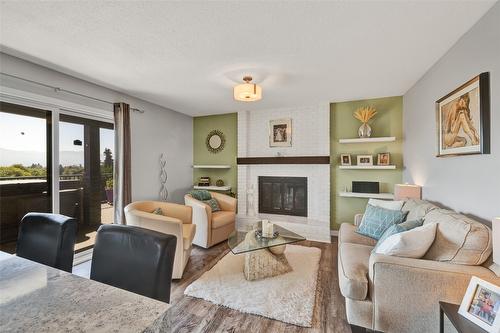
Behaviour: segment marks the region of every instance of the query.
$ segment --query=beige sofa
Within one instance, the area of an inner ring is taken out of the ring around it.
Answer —
[[[216,199],[222,211],[213,212],[210,206],[201,201],[194,199],[189,193],[184,196],[186,206],[191,206],[193,210],[193,223],[197,225],[197,232],[195,237],[193,243],[204,248],[208,248],[223,241],[228,239],[228,237],[235,229],[235,224],[237,203],[237,199],[230,196],[215,192],[210,192],[211,196]]]
[[[192,208],[187,206],[173,203],[154,201],[138,201],[127,205],[124,209],[127,225],[136,226],[176,236],[177,240],[172,278],[177,279],[182,278],[183,272],[191,253],[192,244],[196,231],[196,225],[192,224]],[[153,214],[152,211],[160,207],[164,215]]]
[[[445,301],[457,304],[461,301],[472,275],[500,285],[500,279],[488,268],[491,263],[492,244],[491,231],[487,226],[452,211],[441,209],[431,203],[420,200],[407,200],[402,209],[409,212],[407,220],[424,218],[424,224],[437,223],[436,238],[430,249],[422,259],[411,259],[370,253],[377,241],[356,233],[357,227],[361,221],[362,215],[355,216],[355,225],[343,223],[339,231],[338,275],[341,292],[345,299],[347,317],[349,324],[387,333],[396,332],[439,332],[439,301]]]

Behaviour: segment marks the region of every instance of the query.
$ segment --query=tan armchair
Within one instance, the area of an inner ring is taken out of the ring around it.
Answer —
[[[140,201],[129,204],[124,208],[127,225],[136,226],[176,236],[177,241],[172,279],[181,279],[185,267],[188,261],[192,247],[192,242],[195,236],[196,230],[196,225],[192,224],[192,208],[188,206],[172,203],[152,201]],[[152,214],[152,211],[160,207],[165,215]]]
[[[210,206],[201,201],[195,199],[189,194],[185,195],[185,204],[192,207],[193,211],[193,222],[197,227],[197,232],[193,241],[194,244],[204,248],[208,248],[229,238],[227,237],[235,230],[235,226],[237,199],[230,196],[214,192],[210,192],[213,198],[215,198],[219,204],[221,211],[213,212]]]

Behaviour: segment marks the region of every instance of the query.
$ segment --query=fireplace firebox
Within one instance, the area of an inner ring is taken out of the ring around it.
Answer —
[[[258,206],[259,213],[264,213],[286,215],[300,216],[307,217],[307,177],[278,177],[260,176],[258,179],[259,208]]]

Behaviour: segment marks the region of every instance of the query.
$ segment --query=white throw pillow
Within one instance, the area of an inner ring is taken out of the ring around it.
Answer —
[[[392,210],[401,210],[405,202],[406,201],[395,201],[385,200],[373,199],[369,199],[368,204],[372,205],[373,206],[387,209]]]
[[[383,241],[376,249],[375,253],[380,254],[417,259],[423,257],[433,243],[436,235],[436,223],[432,223],[406,231],[392,235]]]

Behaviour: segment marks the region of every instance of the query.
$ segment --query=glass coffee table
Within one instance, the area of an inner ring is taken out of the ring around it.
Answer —
[[[284,253],[287,244],[289,244],[305,240],[305,238],[287,229],[275,224],[273,229],[278,235],[274,238],[257,237],[256,231],[261,230],[261,222],[249,226],[248,231],[235,231],[228,237],[228,244],[233,254],[239,255],[241,254],[245,255],[244,275],[247,280],[257,280],[279,275],[292,271],[292,267],[289,264]]]

